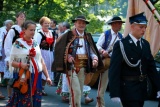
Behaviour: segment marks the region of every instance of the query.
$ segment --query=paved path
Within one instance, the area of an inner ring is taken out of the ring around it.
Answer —
[[[45,90],[48,94],[48,96],[43,96],[42,103],[42,107],[67,107],[69,106],[68,103],[66,103],[62,101],[60,96],[55,94],[56,87],[52,87],[46,86]],[[91,103],[87,105],[84,104],[84,98],[82,98],[82,107],[95,107],[96,103],[96,93],[97,89],[92,89],[91,93],[88,95],[92,98],[94,98],[94,102]],[[111,101],[109,97],[109,93],[107,91],[105,97],[106,101],[105,99],[106,103],[106,107],[120,107],[120,105],[116,104],[115,104]],[[145,105],[144,107],[158,107],[158,105],[157,101],[147,101],[146,100]],[[0,91],[3,92],[3,93],[6,97],[7,95],[6,87],[0,87]],[[0,100],[0,107],[5,107],[5,105],[7,102],[7,100]]]

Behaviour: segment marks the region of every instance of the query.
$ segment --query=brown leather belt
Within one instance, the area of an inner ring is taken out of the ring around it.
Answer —
[[[122,79],[128,81],[140,81],[140,82],[144,81],[147,77],[147,75],[141,75],[139,76],[123,76]]]
[[[75,60],[75,64],[73,65],[77,68],[78,66],[78,68],[85,67],[87,66],[88,58],[89,57],[85,54],[77,54]]]

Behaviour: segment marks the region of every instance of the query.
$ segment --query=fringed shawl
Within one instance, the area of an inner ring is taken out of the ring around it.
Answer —
[[[33,46],[36,52],[36,57],[35,55],[34,59],[38,68],[38,72],[42,71],[42,67],[41,58],[42,60],[41,52],[39,46],[37,42],[33,40],[33,42],[32,46],[30,46],[21,38],[20,38],[16,40],[12,46],[10,57],[9,64],[9,71],[11,72],[15,71],[13,72],[17,71],[15,72],[19,71],[19,70],[13,67],[12,66],[12,62],[14,61],[19,62],[21,61],[23,63],[27,63],[27,59],[29,54],[29,51]],[[30,64],[29,71],[32,72],[33,72],[32,69],[33,65],[31,61],[30,60]]]

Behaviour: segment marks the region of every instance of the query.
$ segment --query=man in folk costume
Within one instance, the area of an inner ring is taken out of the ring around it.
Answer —
[[[85,28],[86,28],[86,24],[90,24],[89,23],[84,16],[77,16],[72,22],[74,23],[75,27],[76,28],[71,31],[69,31],[62,36],[57,41],[55,48],[55,59],[52,67],[54,71],[61,71],[67,74],[67,78],[70,90],[70,107],[81,107],[81,96],[83,92],[83,88],[85,76],[86,73],[93,72],[97,69],[103,68],[103,64],[100,58],[100,56],[97,49],[95,43],[94,45],[93,39],[90,33],[88,33],[84,32]]]
[[[5,26],[1,28],[0,35],[0,71],[1,77],[0,78],[4,78],[4,79],[0,81],[2,83],[0,85],[4,86],[8,85],[5,83],[9,80],[5,78],[7,78],[9,77],[5,74],[8,74],[8,71],[4,68],[6,68],[5,64],[5,60],[3,59],[5,59],[4,48],[4,41],[8,32],[11,28],[12,24],[13,26],[13,21],[11,20],[7,20],[4,22]],[[5,98],[0,91],[0,99],[1,99]]]
[[[7,20],[4,22],[5,26],[6,27],[1,28],[0,37],[0,64],[1,68],[0,66],[0,72],[3,72],[4,73],[4,77],[2,78],[5,78],[5,79],[4,81],[3,79],[4,83],[1,84],[5,86],[6,84],[5,83],[6,77],[7,79],[8,78],[8,74],[7,76],[8,72],[9,71],[5,72],[6,71],[5,67],[6,69],[4,58],[5,60],[4,47],[4,42],[9,30],[10,30],[12,26],[14,23],[12,20]]]
[[[105,107],[104,95],[107,87],[108,81],[108,70],[110,62],[110,58],[112,54],[112,50],[114,45],[116,41],[122,39],[122,34],[118,32],[121,30],[122,24],[123,23],[124,23],[121,19],[121,18],[116,16],[112,18],[108,23],[110,26],[111,24],[111,29],[108,30],[103,33],[102,34],[99,38],[99,39],[96,45],[98,49],[98,50],[101,55],[105,68],[104,68],[102,73],[100,73],[99,83],[98,86],[97,99],[97,103],[96,107]]]
[[[151,79],[154,83],[156,86],[158,91],[157,94],[157,98],[159,98],[160,96],[160,83],[159,85],[160,78],[158,77],[158,73],[156,69],[155,63],[152,55],[151,52],[149,42],[142,38],[146,30],[147,24],[147,20],[144,14],[145,13],[140,13],[133,16],[129,18],[131,31],[125,38],[120,41],[116,42],[114,46],[112,55],[111,60],[109,72],[109,88],[110,92],[111,100],[118,103],[123,104],[123,107],[143,107],[145,101],[147,96],[147,77]]]

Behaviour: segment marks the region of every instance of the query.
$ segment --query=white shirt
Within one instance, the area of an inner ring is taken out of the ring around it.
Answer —
[[[86,54],[86,51],[84,38],[79,38],[79,45],[83,45],[81,46],[83,47],[77,48],[76,54]],[[98,60],[98,58],[94,53],[92,49],[90,47],[90,53],[92,60],[95,56]],[[76,30],[79,36],[84,36],[84,32],[81,34],[79,33],[77,29]]]
[[[2,27],[0,33],[0,56],[2,56],[2,52],[1,54],[2,50],[3,46],[2,48],[4,38],[7,32],[6,27]]]
[[[129,35],[137,47],[137,41],[139,40],[140,41],[140,45],[142,48],[141,42],[141,38],[139,39],[137,39],[131,34],[129,34]]]
[[[10,54],[12,45],[12,41],[15,35],[15,31],[12,29],[10,29],[6,37],[4,44],[4,48],[5,54],[6,56],[5,61],[9,61]],[[18,25],[14,25],[10,28],[14,28],[20,33],[22,31],[21,27]]]
[[[103,49],[102,46],[104,44],[105,40],[105,33],[102,33],[98,40],[96,45],[99,51]],[[111,41],[107,49],[105,50],[108,51],[109,49],[109,48],[112,44],[114,42],[115,43],[117,40],[121,40],[120,39],[118,36],[117,38],[116,37],[118,34],[119,33],[116,34],[111,28],[111,33],[112,37]],[[111,51],[110,55],[110,57],[112,53]],[[117,39],[116,40],[115,39],[115,38]],[[114,41],[115,40],[115,41],[115,42]]]

